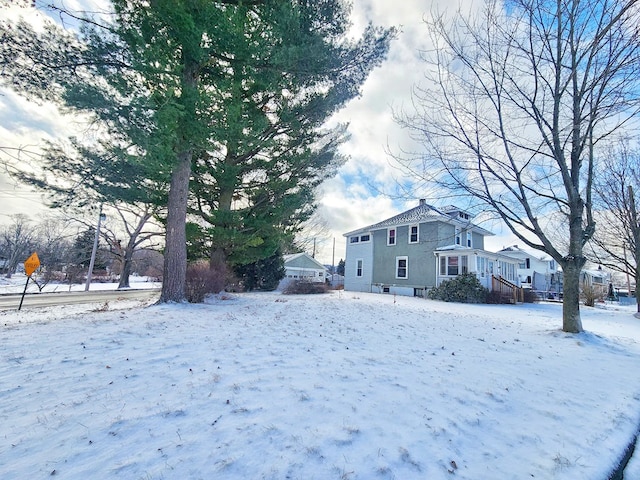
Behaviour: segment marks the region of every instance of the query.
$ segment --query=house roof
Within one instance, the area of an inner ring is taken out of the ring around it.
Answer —
[[[494,234],[474,224],[469,219],[463,219],[452,216],[450,213],[462,212],[466,213],[465,211],[454,206],[449,206],[439,209],[422,201],[418,206],[375,224],[352,231],[344,234],[345,237],[359,233],[391,227],[439,221],[464,227],[473,230],[486,236]]]
[[[283,255],[283,258],[285,266],[303,268],[311,268],[320,270],[324,270],[327,268],[325,266],[311,256],[303,252],[298,254]]]
[[[552,260],[551,256],[543,252],[539,251],[526,250],[521,248],[517,245],[513,245],[499,250],[499,253],[503,253],[507,255],[512,254],[514,257],[520,258],[524,255],[530,257],[535,258],[540,261],[547,261]],[[517,255],[513,255],[514,254],[519,254]]]

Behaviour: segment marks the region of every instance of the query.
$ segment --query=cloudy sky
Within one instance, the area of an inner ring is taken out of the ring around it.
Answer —
[[[457,8],[458,3],[445,0],[353,0],[352,16],[354,32],[362,31],[368,20],[379,26],[397,26],[401,32],[393,43],[387,61],[372,73],[363,87],[361,97],[350,102],[334,121],[349,122],[351,138],[341,149],[350,159],[340,170],[338,176],[322,185],[319,201],[319,212],[329,229],[329,234],[317,242],[317,258],[324,263],[333,263],[333,239],[335,238],[335,262],[344,257],[345,247],[343,233],[380,221],[416,204],[420,198],[426,198],[429,203],[439,204],[434,192],[420,191],[411,192],[408,198],[393,198],[396,180],[403,180],[389,153],[415,149],[405,132],[394,122],[393,111],[411,105],[411,87],[420,82],[425,68],[419,58],[419,50],[428,48],[428,34],[423,20],[434,9],[445,11]],[[51,106],[31,104],[5,90],[0,100],[0,137],[2,144],[30,148],[44,138],[71,133],[81,126],[70,119],[61,117]],[[0,224],[6,223],[10,214],[24,213],[34,217],[40,214],[40,195],[12,184],[5,172],[0,172]],[[484,225],[497,234],[486,246],[490,249],[496,249],[514,242],[498,224]],[[0,0],[0,16],[10,14],[6,6],[8,0]],[[74,0],[64,0],[64,5],[69,8],[75,8],[81,2]],[[475,2],[465,0],[465,9]],[[28,9],[20,9],[24,14],[33,15]],[[93,7],[97,8],[100,2],[93,0]]]

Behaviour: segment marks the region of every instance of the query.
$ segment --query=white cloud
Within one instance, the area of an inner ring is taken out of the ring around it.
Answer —
[[[415,198],[396,200],[381,194],[396,191],[398,182],[406,181],[392,165],[388,150],[396,153],[417,148],[407,133],[397,125],[393,117],[393,109],[411,105],[411,88],[422,80],[424,68],[419,59],[419,50],[429,48],[429,34],[423,19],[435,9],[454,12],[464,1],[452,2],[441,0],[418,0],[391,2],[387,0],[358,0],[353,7],[353,34],[357,36],[369,22],[382,27],[396,26],[401,32],[392,44],[387,60],[373,72],[363,86],[361,96],[351,101],[332,121],[349,122],[351,138],[340,150],[351,158],[340,170],[337,177],[328,181],[322,186],[319,213],[327,222],[332,234],[336,239],[336,257],[344,257],[344,241],[342,233],[380,221],[414,205],[425,192],[415,191]],[[20,131],[17,143],[24,143],[27,139],[36,140],[42,133],[68,135],[70,124],[48,106],[34,107],[21,100],[11,99],[12,107],[7,107],[6,99],[0,98],[0,124],[7,125],[9,121],[24,123],[24,119],[30,119],[32,128],[36,126],[40,134],[30,130]],[[64,0],[65,6],[76,10],[104,11],[104,2],[96,0]],[[318,258],[327,263],[331,263],[332,243],[320,246]],[[465,9],[474,3],[465,0]]]

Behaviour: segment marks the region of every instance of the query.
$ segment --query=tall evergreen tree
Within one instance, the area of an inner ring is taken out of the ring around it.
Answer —
[[[56,100],[66,108],[89,113],[101,121],[108,140],[101,142],[102,152],[74,145],[80,151],[85,148],[76,165],[90,187],[113,186],[109,194],[128,197],[131,190],[167,205],[165,267],[161,301],[183,301],[186,266],[186,224],[190,182],[195,164],[199,180],[210,174],[200,163],[208,154],[224,152],[224,158],[258,161],[248,141],[243,140],[245,132],[265,152],[265,142],[285,137],[305,137],[307,130],[295,130],[319,114],[315,126],[355,94],[372,68],[383,60],[393,31],[381,31],[370,26],[360,42],[354,44],[344,41],[347,13],[341,1],[265,0],[113,0],[114,13],[111,23],[103,25],[87,20],[80,36],[69,35],[49,25],[39,34],[25,25],[0,24],[0,63],[6,83],[25,95]],[[297,116],[282,133],[272,126],[282,124],[281,119],[269,111],[279,109],[278,101],[300,106],[309,99],[306,116]],[[263,112],[260,125],[249,122],[241,99],[249,100]],[[223,177],[246,181],[249,175],[258,178],[260,169],[236,175],[233,160]],[[224,187],[207,216],[225,208],[231,187]],[[307,55],[312,47],[323,48],[328,60]],[[335,97],[332,108],[313,108],[323,98]],[[244,196],[255,209],[261,192]],[[314,141],[296,146],[303,152],[310,151]],[[261,171],[269,172],[273,164],[264,163]],[[289,82],[277,84],[278,77]],[[266,218],[268,213],[255,216]]]

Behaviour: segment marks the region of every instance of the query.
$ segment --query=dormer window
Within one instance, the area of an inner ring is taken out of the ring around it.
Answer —
[[[388,229],[388,238],[387,245],[395,245],[396,243],[396,229],[394,228],[390,228],[392,229]]]

